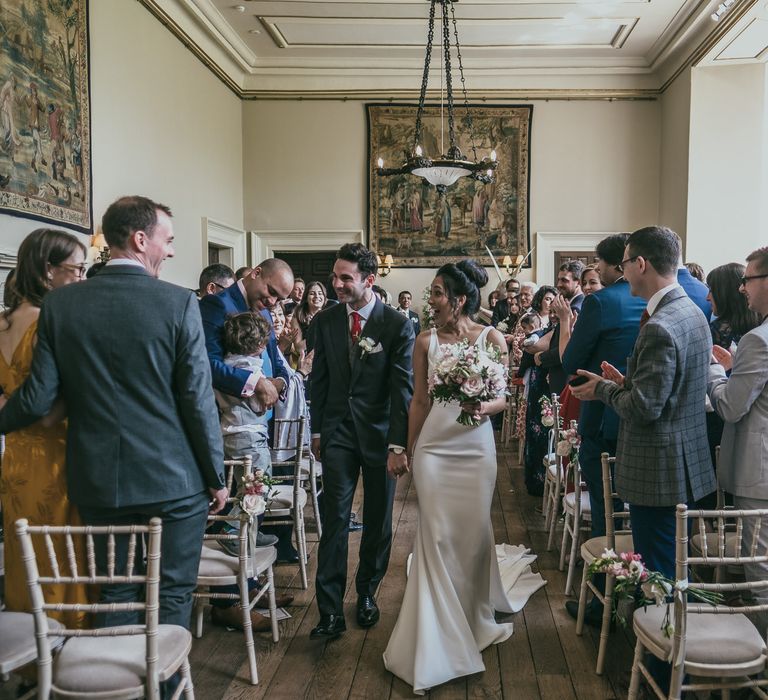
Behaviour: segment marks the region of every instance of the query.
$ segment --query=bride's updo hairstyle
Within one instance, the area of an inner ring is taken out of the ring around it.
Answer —
[[[435,275],[442,278],[447,296],[454,310],[456,309],[458,296],[462,295],[466,296],[466,302],[461,311],[461,315],[472,316],[478,312],[480,307],[480,289],[488,283],[487,271],[474,260],[468,259],[455,263],[448,263],[439,268]]]

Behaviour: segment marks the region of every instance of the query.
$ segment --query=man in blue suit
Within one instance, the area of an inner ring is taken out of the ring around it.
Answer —
[[[708,323],[711,319],[712,313],[712,308],[710,303],[707,299],[709,292],[707,285],[692,276],[690,271],[680,262],[677,272],[677,278],[678,282],[688,296],[701,310],[705,316]]]

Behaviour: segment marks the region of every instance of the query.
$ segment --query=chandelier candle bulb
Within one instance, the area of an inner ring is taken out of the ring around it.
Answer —
[[[415,149],[415,151],[416,155],[420,157],[423,153],[422,149],[420,145],[417,145]]]
[[[492,150],[490,156],[490,160],[493,162],[495,162],[497,158],[497,154],[495,150]]]
[[[384,161],[383,158],[379,157],[377,161],[377,164],[379,169],[383,169],[384,165]]]

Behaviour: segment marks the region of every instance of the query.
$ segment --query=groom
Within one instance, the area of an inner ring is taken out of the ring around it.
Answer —
[[[380,613],[373,596],[387,569],[391,546],[392,508],[396,477],[408,471],[406,454],[408,409],[412,395],[412,354],[414,342],[413,324],[404,316],[381,302],[372,290],[377,271],[377,257],[362,244],[346,244],[338,251],[330,280],[341,303],[317,315],[313,322],[316,337],[312,379],[311,423],[313,428],[312,452],[324,465],[324,508],[316,584],[320,621],[310,634],[311,639],[335,639],[346,629],[343,611],[348,551],[348,529],[353,498],[360,472],[363,477],[365,522],[360,547],[356,587],[358,595],[357,622],[363,628],[377,623]]]

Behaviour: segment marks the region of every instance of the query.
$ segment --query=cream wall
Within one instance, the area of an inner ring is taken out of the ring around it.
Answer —
[[[630,230],[656,222],[659,213],[660,107],[658,102],[551,101],[534,103],[531,138],[530,232],[541,231],[607,231]],[[366,119],[364,102],[289,101],[250,101],[243,104],[243,135],[245,199],[244,224],[247,230],[294,229],[367,229]],[[380,284],[394,294],[405,288],[411,289],[418,305],[423,288],[432,280],[434,269],[394,269]],[[498,278],[489,270],[492,280],[487,293]]]
[[[680,235],[685,244],[687,232],[687,214],[689,159],[689,142],[691,95],[691,72],[690,68],[682,73],[663,94],[660,102],[661,124],[661,143],[659,189],[659,223],[669,227]],[[694,259],[686,256],[686,260]]]
[[[173,208],[176,237],[176,258],[165,263],[162,278],[194,288],[202,265],[201,220],[204,215],[242,228],[243,197],[242,144],[242,114],[240,101],[148,12],[136,2],[125,0],[99,0],[90,3],[93,193],[94,223],[98,223],[107,205],[122,194],[144,194]],[[32,220],[0,215],[1,249],[14,251],[26,233],[41,224]]]
[[[764,63],[732,66],[694,68],[692,75],[691,100],[690,164],[688,198],[688,259],[697,261],[707,270],[730,261],[743,262],[746,255],[756,248],[765,245],[765,228],[768,221],[768,199],[766,195],[768,159],[768,68]]]

